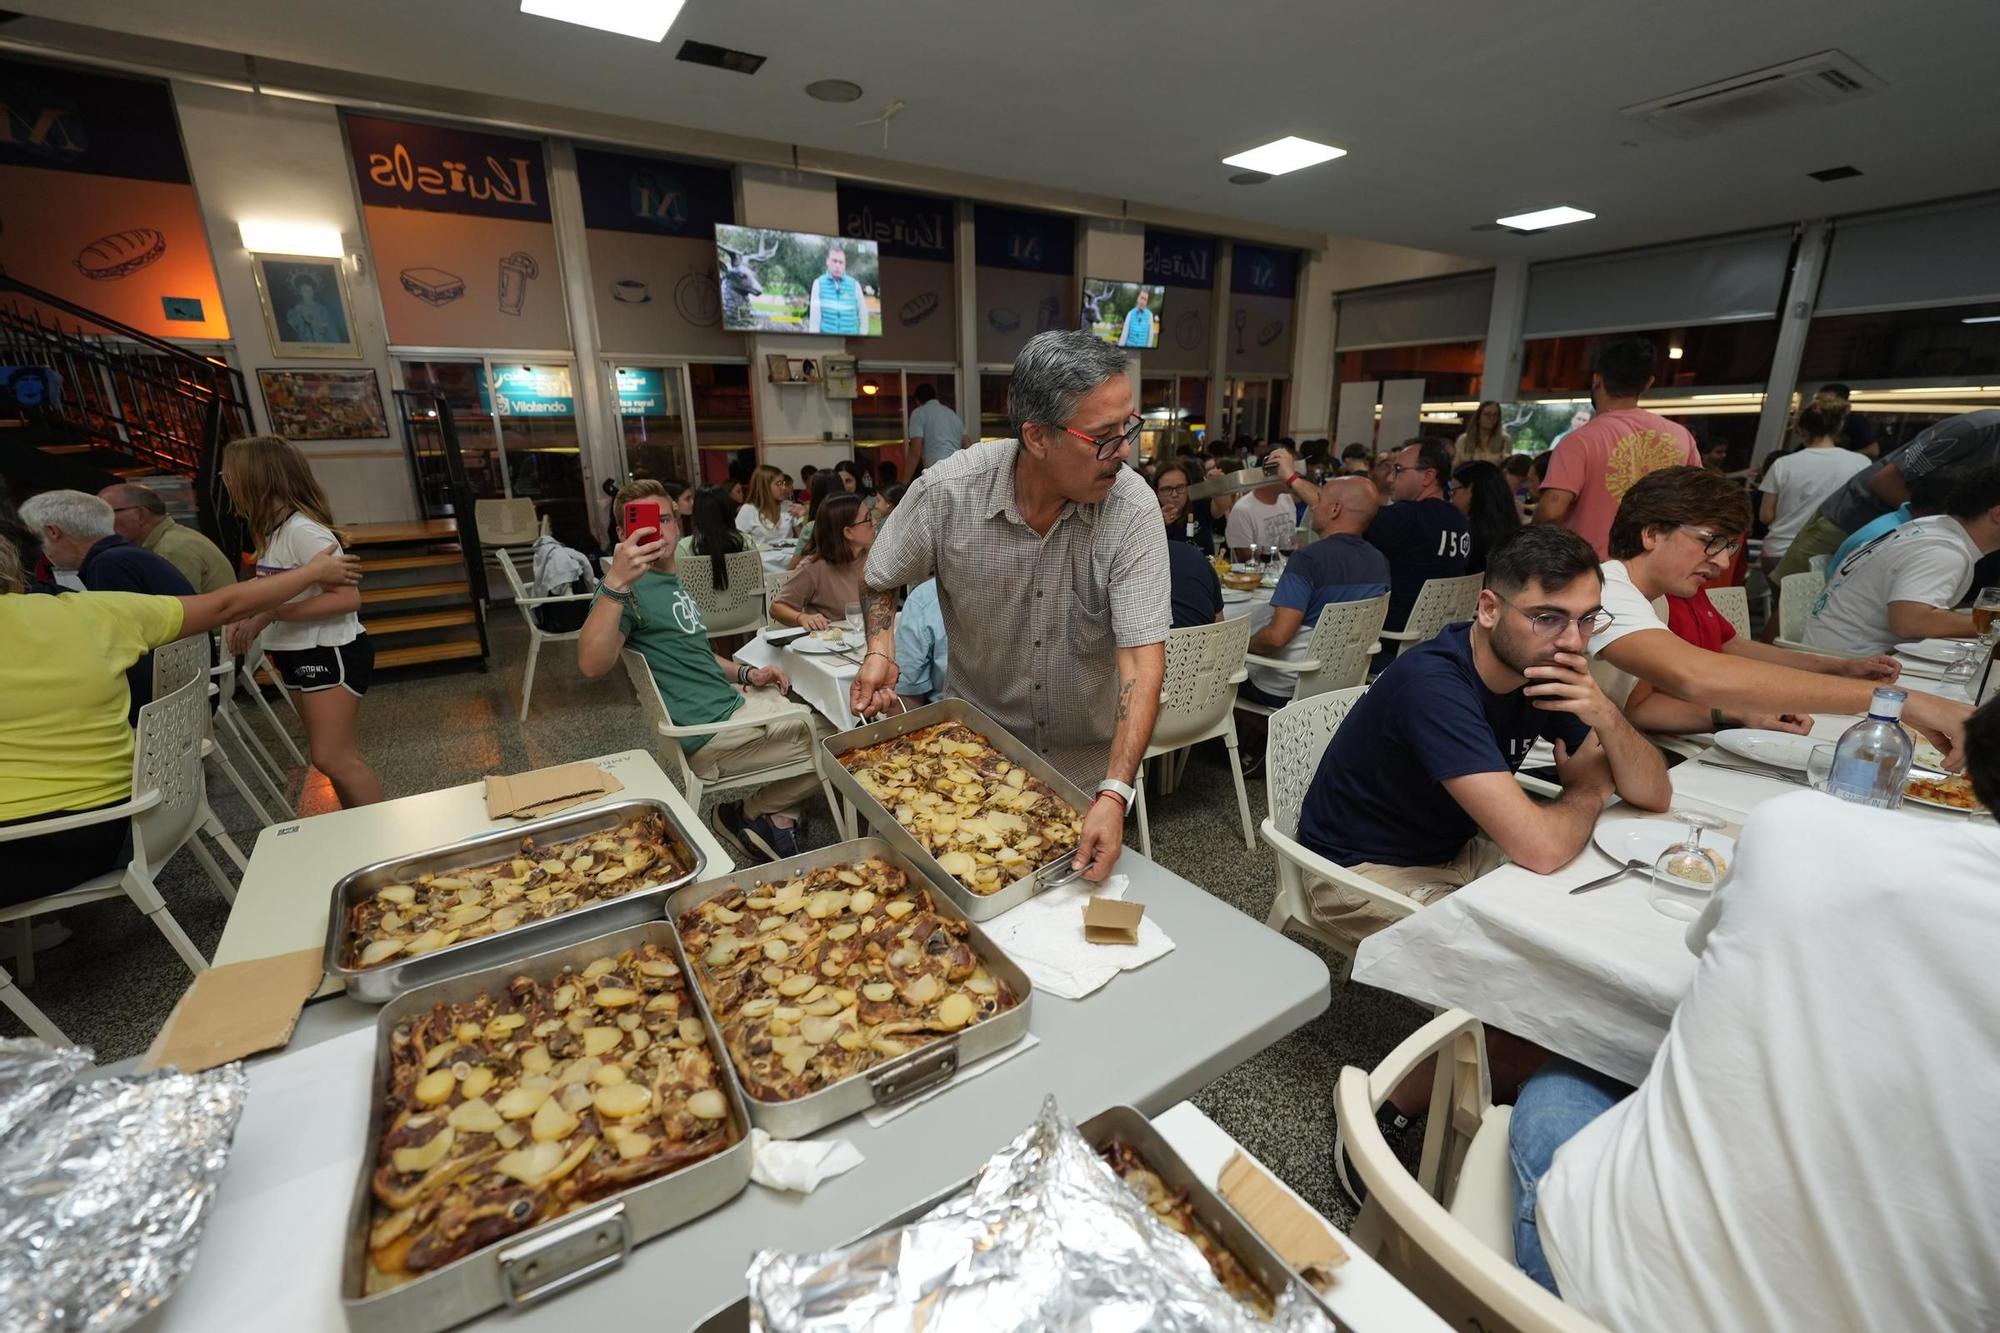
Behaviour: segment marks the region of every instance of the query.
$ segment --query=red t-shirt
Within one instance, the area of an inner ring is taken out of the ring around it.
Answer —
[[[1664,468],[1681,465],[1701,466],[1700,454],[1691,434],[1683,427],[1650,411],[1633,408],[1602,413],[1558,441],[1551,454],[1544,486],[1573,492],[1577,499],[1562,523],[1589,541],[1601,559],[1608,558],[1608,532],[1623,496],[1641,477]]]
[[[1719,653],[1725,644],[1735,637],[1737,632],[1732,623],[1712,605],[1702,588],[1690,597],[1667,596],[1668,612],[1668,626],[1673,633],[1692,645]]]

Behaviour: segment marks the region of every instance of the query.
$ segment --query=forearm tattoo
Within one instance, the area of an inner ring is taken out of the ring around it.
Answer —
[[[862,599],[865,632],[870,635],[880,632],[893,632],[896,612],[893,594],[864,588]]]
[[[1122,679],[1116,715],[1116,722],[1123,723],[1126,719],[1130,710],[1130,706],[1136,681],[1136,676]]]

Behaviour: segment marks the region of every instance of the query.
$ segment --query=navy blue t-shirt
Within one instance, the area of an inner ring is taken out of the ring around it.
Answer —
[[[1168,540],[1167,547],[1170,569],[1172,628],[1177,629],[1213,623],[1222,610],[1223,604],[1219,579],[1209,559],[1195,545],[1183,540]]]
[[[1471,535],[1468,521],[1448,499],[1431,498],[1423,500],[1398,502],[1384,507],[1368,528],[1366,539],[1388,557],[1391,573],[1391,595],[1385,629],[1402,630],[1425,581],[1465,575],[1471,550]]]
[[[1302,628],[1315,627],[1321,612],[1327,604],[1371,599],[1389,591],[1391,575],[1387,558],[1368,542],[1353,534],[1339,533],[1317,541],[1290,556],[1271,599],[1272,607],[1293,609],[1302,613]]]
[[[88,591],[116,591],[155,595],[192,596],[195,591],[184,575],[165,558],[114,534],[92,544],[77,572],[80,580]],[[138,709],[152,699],[152,666],[150,653],[140,657],[127,671],[129,700],[128,721],[136,725]]]
[[[1537,739],[1562,740],[1573,754],[1589,736],[1591,729],[1572,714],[1540,710],[1524,693],[1496,694],[1485,686],[1474,667],[1468,622],[1451,625],[1396,660],[1354,705],[1326,749],[1300,809],[1299,838],[1304,845],[1338,864],[1439,865],[1450,861],[1480,829],[1442,784],[1446,779],[1480,773],[1517,771]]]

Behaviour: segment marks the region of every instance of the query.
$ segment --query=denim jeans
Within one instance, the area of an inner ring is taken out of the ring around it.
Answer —
[[[1632,1092],[1631,1088],[1558,1056],[1552,1058],[1524,1083],[1517,1098],[1509,1125],[1509,1152],[1518,1190],[1518,1203],[1514,1226],[1516,1265],[1551,1292],[1559,1294],[1544,1253],[1536,1217],[1538,1186],[1558,1149],[1586,1125]]]

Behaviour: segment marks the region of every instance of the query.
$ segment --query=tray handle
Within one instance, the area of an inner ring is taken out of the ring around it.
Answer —
[[[944,1084],[955,1075],[959,1067],[958,1041],[954,1038],[926,1049],[919,1049],[875,1068],[866,1075],[876,1106],[887,1106],[918,1096]]]
[[[566,1290],[623,1264],[632,1247],[631,1229],[622,1201],[577,1214],[545,1235],[502,1251],[497,1260],[509,1307],[520,1308]]]

